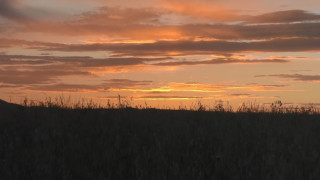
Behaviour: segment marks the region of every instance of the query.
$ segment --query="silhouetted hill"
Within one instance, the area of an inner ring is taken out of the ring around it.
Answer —
[[[0,108],[16,108],[23,107],[23,106],[16,104],[10,103],[0,99]]]

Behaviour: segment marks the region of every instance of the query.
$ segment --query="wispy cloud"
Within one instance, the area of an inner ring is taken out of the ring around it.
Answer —
[[[249,15],[240,15],[236,11],[220,7],[214,4],[208,3],[200,3],[197,1],[188,1],[188,2],[177,0],[179,1],[166,1],[166,4],[179,4],[176,6],[171,6],[155,8],[138,8],[118,7],[104,6],[95,11],[91,11],[78,15],[71,19],[62,21],[54,21],[50,20],[44,21],[30,21],[17,29],[18,32],[41,33],[47,33],[52,35],[69,36],[76,36],[80,37],[87,36],[103,36],[109,40],[116,38],[120,39],[147,40],[154,40],[158,41],[167,39],[174,40],[202,38],[211,38],[229,40],[265,39],[287,37],[320,37],[316,30],[319,28],[320,15],[302,10],[295,10],[279,11],[255,16]],[[204,18],[210,17],[222,21],[219,23],[212,23],[212,20],[206,21],[194,21],[188,20],[189,15]],[[173,16],[182,15],[186,17],[176,23],[172,23]],[[7,8],[10,12],[14,17],[14,12],[19,13],[19,11],[12,8]],[[8,0],[2,0],[3,6],[9,6]],[[229,21],[243,22],[230,24]],[[317,21],[312,23],[309,21]]]
[[[152,83],[152,81],[145,80],[141,81],[132,80],[128,79],[109,79],[111,80],[106,80],[105,86],[106,85],[115,88],[125,88],[129,87],[131,88],[141,86],[151,85]]]
[[[174,100],[187,100],[204,98],[204,99],[212,97],[220,97],[225,96],[231,98],[260,98],[261,96],[243,92],[249,91],[254,92],[283,92],[292,91],[291,89],[287,89],[289,85],[266,85],[260,84],[250,85],[246,84],[238,85],[207,84],[203,83],[182,83],[172,82],[162,86],[152,81],[146,80],[117,79],[116,79],[109,79],[100,83],[92,84],[80,84],[60,83],[40,84],[23,87],[28,90],[46,92],[63,92],[86,93],[96,93],[100,92],[107,93],[128,94],[136,99],[161,100],[161,99]],[[105,98],[117,98],[117,96],[102,96]],[[130,94],[130,92],[135,92],[134,94]],[[194,95],[190,95],[191,92]],[[233,93],[238,92],[240,93]]]
[[[102,92],[106,92],[110,89],[118,89],[122,88],[123,89],[132,88],[136,88],[151,85],[153,81],[149,81],[145,80],[141,81],[126,79],[111,79],[109,80],[105,80],[103,83],[99,84],[72,84],[60,83],[54,84],[40,85],[29,87],[27,88],[30,90],[42,91],[57,92],[96,92],[100,91]]]
[[[0,82],[10,84],[30,85],[31,84],[41,84],[54,83],[65,77],[76,76],[81,77],[79,76],[95,77],[94,72],[97,69],[105,68],[128,67],[139,65],[143,65],[149,61],[159,61],[164,60],[169,58],[111,58],[99,59],[86,56],[39,56],[17,55],[4,55],[0,55]],[[128,81],[118,81],[117,82],[119,86],[121,82],[123,84],[129,84],[133,82]]]
[[[137,40],[154,40],[158,41],[167,39],[174,40],[202,38],[209,38],[229,40],[236,40],[265,39],[287,37],[319,37],[317,30],[320,23],[309,22],[309,21],[319,19],[320,15],[308,13],[301,10],[278,12],[271,13],[267,15],[255,16],[257,17],[244,18],[244,23],[232,24],[222,23],[218,24],[206,23],[190,23],[186,22],[176,25],[171,25],[161,22],[162,15],[170,14],[170,11],[139,9],[124,9],[105,7],[96,12],[92,12],[81,15],[78,19],[62,22],[40,22],[28,23],[23,29],[24,32],[36,32],[47,33],[55,35],[70,36],[104,36],[110,39],[115,38],[121,39],[121,38]],[[254,22],[261,24],[250,25],[246,24]],[[289,23],[292,22],[300,22],[301,21],[304,23]],[[270,24],[264,24],[268,22]]]
[[[114,55],[129,56],[168,56],[172,55],[172,52],[178,52],[177,55],[188,55],[211,54],[235,53],[244,52],[291,52],[314,51],[320,51],[320,39],[310,38],[291,38],[289,39],[277,39],[262,41],[245,42],[231,41],[186,41],[182,40],[176,41],[159,41],[154,43],[130,44],[71,44],[69,45],[65,44],[48,46],[42,50],[51,51],[67,51],[65,52],[74,51],[111,51]]]
[[[279,38],[320,38],[318,31],[316,29],[320,27],[320,22],[305,22],[303,23],[290,23],[268,24],[253,24],[249,25],[244,23],[238,24],[191,24],[185,25],[178,27],[181,34],[186,37],[202,37],[205,41],[205,38],[211,38],[219,40],[267,40]]]
[[[269,59],[253,60],[249,60],[231,59],[213,59],[211,60],[193,61],[182,61],[166,62],[162,62],[152,65],[165,66],[172,66],[191,65],[202,65],[219,64],[249,64],[268,63],[285,63],[289,62],[288,60],[278,59]]]
[[[186,61],[178,59],[173,59],[169,57],[161,58],[106,58],[99,59],[86,56],[44,56],[12,55],[2,54],[0,57],[0,82],[10,84],[20,84],[22,85],[55,83],[59,82],[59,79],[72,76],[79,76],[96,77],[95,72],[102,68],[114,68],[114,69],[138,66],[173,66],[192,65],[225,64],[233,64],[238,63],[244,64],[267,63],[284,63],[288,62],[287,60],[279,59],[244,60],[228,58],[224,59],[217,59],[193,61]],[[113,82],[112,84],[118,83],[118,88],[122,88],[119,84],[123,85],[133,83],[125,80]],[[69,86],[61,83],[59,87],[64,87],[69,90],[73,85]],[[219,87],[218,90],[222,90]]]
[[[92,76],[92,74],[86,71],[76,70],[73,69],[69,70],[64,69],[60,70],[53,67],[50,71],[40,68],[34,68],[31,70],[23,70],[11,68],[1,69],[0,72],[0,82],[10,84],[28,85],[33,84],[43,84],[52,83],[56,81],[59,77],[74,76]]]
[[[0,65],[4,66],[11,65],[21,66],[22,65],[27,65],[31,66],[33,65],[52,66],[56,66],[62,63],[63,64],[68,66],[72,65],[78,68],[80,67],[85,68],[105,67],[124,66],[128,66],[144,64],[147,62],[166,60],[171,59],[170,57],[160,58],[137,58],[133,57],[127,58],[123,57],[113,58],[93,58],[89,56],[51,56],[43,55],[39,56],[17,55],[0,55]]]
[[[320,15],[313,13],[301,10],[289,10],[285,11],[281,11],[264,14],[256,16],[249,17],[246,21],[248,23],[285,23],[298,22],[309,21],[320,20]]]
[[[255,77],[277,77],[285,79],[291,79],[295,81],[308,82],[320,82],[320,75],[311,75],[295,74],[272,74],[268,75],[258,75]]]
[[[58,43],[43,42],[37,41],[30,41],[18,39],[14,39],[2,38],[0,40],[0,48],[9,48],[14,47],[34,49],[41,49],[51,47],[58,47],[64,44]]]
[[[118,91],[137,92],[150,93],[154,93],[154,92],[158,93],[179,92],[184,92],[205,93],[223,93],[227,91],[234,90],[239,90],[260,91],[270,92],[275,91],[292,91],[284,88],[289,86],[285,85],[263,85],[255,84],[249,85],[251,84],[233,85],[234,84],[227,85],[221,84],[199,83],[182,83],[172,82],[167,85],[163,86],[155,87],[144,89],[135,88],[125,89],[111,89],[109,90]]]

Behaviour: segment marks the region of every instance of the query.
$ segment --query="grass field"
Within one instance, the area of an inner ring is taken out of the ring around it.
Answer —
[[[196,179],[239,180],[267,180],[288,179],[293,180],[316,179],[320,178],[320,115],[311,113],[249,112],[219,112],[122,108],[118,109],[80,108],[44,107],[39,106],[29,107],[5,105],[0,104],[0,177],[7,180],[28,179],[54,180],[61,179],[108,179],[112,180],[133,179],[163,180],[167,179],[180,180]]]

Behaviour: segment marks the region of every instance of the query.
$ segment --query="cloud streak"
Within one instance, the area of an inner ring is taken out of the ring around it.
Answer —
[[[311,75],[295,74],[273,74],[269,75],[258,75],[255,77],[276,77],[284,79],[292,79],[293,81],[310,82],[320,82],[320,75]]]
[[[320,20],[320,15],[316,14],[301,10],[289,10],[285,11],[282,11],[274,12],[256,16],[249,17],[246,21],[246,23],[285,23],[298,22],[309,21]]]
[[[111,89],[123,89],[136,88],[151,85],[153,81],[147,81],[145,80],[141,81],[126,79],[112,79],[108,80],[105,80],[103,83],[99,84],[95,84],[91,85],[87,84],[71,84],[61,83],[44,85],[32,86],[27,89],[39,91],[58,92],[108,92],[110,88]]]
[[[318,31],[315,30],[319,28],[319,22],[316,23],[308,21],[319,19],[320,15],[307,13],[301,10],[280,12],[274,12],[274,19],[266,18],[253,17],[243,21],[245,22],[232,25],[228,24],[196,23],[185,23],[178,25],[170,25],[161,23],[161,17],[160,13],[143,10],[139,11],[129,9],[126,16],[124,10],[118,10],[121,12],[117,14],[108,13],[96,14],[84,14],[80,19],[74,21],[57,23],[56,22],[36,23],[30,23],[24,27],[24,32],[36,32],[47,33],[56,35],[71,36],[104,36],[110,38],[123,38],[137,40],[155,40],[157,41],[167,39],[177,40],[186,39],[194,39],[195,37],[208,38],[212,38],[224,40],[236,40],[265,39],[287,37],[320,37]],[[279,20],[276,18],[278,14],[282,14]],[[303,23],[290,23],[293,22],[299,22],[304,19]],[[111,12],[117,12],[116,8],[111,10]],[[294,12],[301,15],[293,16]]]
[[[277,39],[262,41],[245,42],[233,41],[182,41],[184,40],[176,41],[160,41],[153,43],[126,44],[122,43],[118,44],[72,44],[68,45],[64,44],[44,47],[43,50],[50,51],[81,52],[90,51],[109,51],[118,56],[168,56],[174,52],[178,52],[177,55],[188,55],[211,54],[237,53],[244,52],[291,52],[314,51],[320,51],[320,39],[308,38],[290,38],[288,39]]]
[[[88,72],[84,71],[74,70],[53,70],[49,71],[43,70],[39,68],[39,69],[28,70],[24,70],[10,69],[0,70],[0,82],[8,84],[30,85],[33,84],[43,84],[52,83],[56,81],[58,77],[73,76],[92,76],[92,74]]]
[[[127,58],[123,57],[113,58],[93,58],[89,56],[39,56],[17,55],[8,55],[2,54],[4,55],[0,55],[0,65],[4,66],[13,65],[17,66],[26,65],[32,66],[33,65],[42,65],[42,68],[46,68],[43,66],[53,66],[58,67],[57,65],[61,63],[68,66],[74,66],[84,68],[110,67],[121,66],[126,66],[141,65],[147,62],[166,60],[171,59],[170,57],[160,58],[133,58],[135,57]]]
[[[68,77],[79,77],[83,76],[88,77],[96,77],[93,73],[95,69],[102,68],[129,67],[139,65],[143,65],[147,62],[152,61],[160,61],[169,58],[111,58],[99,59],[86,56],[38,56],[16,55],[8,55],[2,54],[0,57],[0,82],[8,84],[18,84],[22,85],[43,84],[53,83],[57,82],[61,79]],[[119,86],[121,85],[135,83],[131,81],[114,81],[113,84],[117,82]]]
[[[288,60],[276,59],[249,60],[227,59],[219,59],[192,61],[185,61],[168,57],[162,58],[109,58],[99,59],[86,56],[46,56],[9,55],[3,54],[0,57],[0,82],[8,84],[18,84],[23,85],[42,84],[57,83],[62,79],[68,77],[75,77],[80,76],[93,78],[97,76],[96,71],[102,70],[102,72],[107,71],[103,68],[112,68],[115,72],[117,71],[121,72],[122,68],[129,69],[138,66],[143,66],[151,68],[155,66],[173,66],[192,65],[237,64],[273,63],[284,63],[289,62]],[[119,80],[112,82],[113,86],[116,82],[121,90],[126,84],[137,83],[130,81]],[[60,84],[60,88],[64,87],[67,89],[74,88],[77,86],[68,86],[64,84]],[[86,87],[90,90],[89,86]]]
[[[177,93],[197,93],[200,95],[194,96],[187,96],[195,98],[204,97],[204,94],[219,95],[224,94],[228,92],[243,90],[248,90],[254,92],[270,92],[293,91],[289,89],[285,89],[289,85],[265,85],[261,84],[247,85],[249,84],[235,85],[230,84],[228,85],[221,84],[199,83],[185,83],[171,82],[166,85],[162,86],[156,85],[153,81],[145,80],[117,79],[108,79],[110,80],[105,80],[101,83],[97,84],[79,84],[61,83],[41,84],[30,86],[25,86],[29,90],[39,91],[56,92],[106,92],[106,93],[110,92],[123,93],[134,92],[138,93],[136,97],[153,98],[163,98],[168,97],[175,98],[181,97],[185,98],[187,97],[180,94],[174,94]],[[228,96],[239,97],[257,97],[248,93],[229,93]],[[167,95],[163,95],[164,92]]]
[[[252,60],[248,60],[230,59],[212,59],[212,60],[194,61],[184,61],[166,62],[154,64],[152,65],[165,66],[172,66],[191,65],[202,65],[219,64],[249,64],[268,63],[285,63],[289,62],[288,60],[278,59],[272,59]]]
[[[159,93],[180,92],[205,93],[223,93],[227,91],[236,90],[241,90],[258,91],[263,92],[288,91],[292,91],[287,89],[282,89],[289,86],[285,85],[262,85],[256,84],[252,85],[248,84],[243,85],[231,85],[233,84],[227,85],[221,84],[199,83],[184,83],[172,82],[168,84],[169,85],[143,89],[136,88],[126,89],[111,89],[109,90],[117,91],[132,92],[153,93]]]
[[[90,11],[77,16],[73,19],[62,21],[29,21],[22,26],[18,31],[34,33],[47,33],[52,35],[69,36],[76,36],[80,37],[87,36],[104,36],[109,39],[116,38],[120,39],[147,40],[154,40],[158,41],[166,39],[175,40],[201,38],[211,38],[229,40],[267,39],[285,37],[319,37],[318,30],[319,26],[320,15],[302,10],[295,10],[279,11],[255,16],[247,15],[237,15],[231,10],[216,10],[223,14],[213,13],[215,8],[208,8],[208,5],[200,3],[208,11],[204,18],[210,15],[216,17],[220,15],[223,21],[217,24],[210,21],[192,21],[188,19],[188,12],[182,14],[185,18],[175,23],[174,17],[187,9],[191,9],[190,12],[195,11],[202,11],[191,4],[200,4],[196,1],[191,1],[187,8],[182,7],[175,11],[170,8],[140,8],[102,7],[95,11]],[[166,2],[186,6],[186,3],[181,1]],[[234,21],[243,22],[231,25],[227,23],[229,19]],[[5,4],[9,4],[7,0],[2,0]],[[200,12],[195,12],[197,15],[202,16]],[[309,21],[317,21],[317,23],[311,22]]]

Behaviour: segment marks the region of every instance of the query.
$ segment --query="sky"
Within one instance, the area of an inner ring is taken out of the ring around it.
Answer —
[[[185,0],[21,0],[0,0],[0,99],[20,103],[26,98],[36,101],[42,101],[50,97],[70,97],[76,101],[86,99],[104,105],[109,101],[116,102],[118,96],[132,105],[147,105],[159,108],[191,107],[200,102],[209,106],[214,106],[218,103],[228,104],[235,108],[244,103],[268,104],[280,100],[289,105],[320,104],[320,0],[314,0]]]

